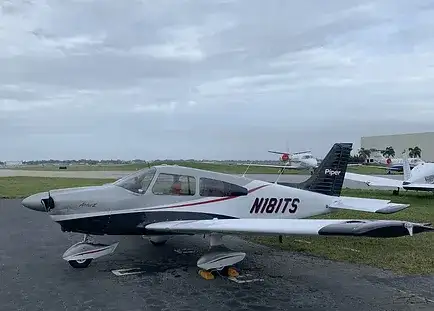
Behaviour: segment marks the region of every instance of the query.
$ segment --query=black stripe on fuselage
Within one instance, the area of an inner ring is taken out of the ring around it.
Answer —
[[[221,219],[232,219],[237,218],[224,215],[195,212],[156,211],[150,212],[144,212],[117,214],[108,215],[57,221],[61,225],[62,231],[71,232],[75,232],[94,235],[142,235],[151,234],[151,231],[144,229],[148,224],[167,221],[186,220],[204,220],[216,218]]]

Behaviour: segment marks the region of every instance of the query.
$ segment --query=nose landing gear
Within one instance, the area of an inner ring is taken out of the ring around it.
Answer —
[[[85,235],[84,239],[80,242],[73,245],[63,254],[63,259],[67,261],[72,267],[77,268],[85,268],[89,266],[93,259],[113,253],[119,243],[117,242],[110,245],[98,243],[94,243],[90,241],[89,235]]]

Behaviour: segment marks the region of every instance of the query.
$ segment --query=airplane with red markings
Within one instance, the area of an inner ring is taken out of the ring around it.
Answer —
[[[84,234],[84,240],[72,246],[63,254],[63,258],[74,268],[85,268],[96,258],[113,253],[118,244],[105,245],[91,241],[98,235],[141,235],[149,239],[153,245],[162,245],[172,236],[200,234],[209,237],[210,248],[197,261],[201,277],[210,278],[215,271],[233,271],[235,265],[245,258],[246,252],[229,250],[223,243],[223,235],[247,235],[245,234],[287,236],[307,235],[322,236],[356,236],[386,238],[406,236],[434,230],[430,224],[398,220],[330,219],[309,219],[309,217],[332,213],[343,209],[385,214],[397,212],[408,207],[408,204],[398,204],[385,200],[341,196],[341,191],[353,143],[335,143],[313,175],[304,182],[297,184],[261,181],[233,175],[173,165],[159,165],[135,172],[112,183],[97,186],[60,189],[34,194],[24,199],[21,204],[30,209],[46,213],[65,232],[76,232]]]

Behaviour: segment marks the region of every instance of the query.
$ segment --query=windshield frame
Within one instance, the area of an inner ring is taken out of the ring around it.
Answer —
[[[157,170],[154,166],[150,168],[145,168],[127,175],[118,180],[113,183],[114,186],[117,186],[122,188],[133,193],[142,195],[146,193],[150,187],[155,178],[157,174]],[[145,177],[151,177],[147,179],[146,183],[146,187],[142,187],[144,186],[143,180],[144,181]]]

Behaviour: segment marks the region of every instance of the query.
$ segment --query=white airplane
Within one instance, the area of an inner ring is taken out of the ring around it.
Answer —
[[[286,169],[291,168],[318,168],[318,161],[311,153],[311,151],[306,151],[291,153],[278,151],[268,150],[269,153],[277,154],[281,155],[280,160],[286,164],[283,166],[272,166],[266,165],[265,166],[274,167],[280,168],[285,167]],[[265,165],[257,165],[258,166],[263,166]]]
[[[22,205],[30,209],[46,213],[54,221],[60,225],[62,231],[84,233],[84,240],[70,247],[62,256],[73,268],[87,268],[93,259],[113,253],[119,242],[109,245],[91,242],[88,235],[141,235],[148,238],[155,245],[162,245],[171,237],[177,235],[208,235],[211,248],[198,259],[199,274],[206,279],[215,278],[215,272],[235,276],[239,272],[233,266],[245,258],[246,253],[233,251],[225,247],[222,240],[222,235],[268,235],[356,236],[386,238],[406,236],[434,230],[431,225],[398,220],[330,219],[307,219],[312,216],[326,214],[343,209],[388,214],[407,208],[409,204],[397,204],[384,200],[340,196],[351,149],[353,143],[335,143],[313,176],[296,188],[244,177],[173,165],[159,165],[133,173],[113,183],[97,186],[53,190],[32,195],[22,200]]]
[[[412,170],[407,158],[403,156],[403,180],[398,180],[387,178],[346,172],[345,178],[354,181],[363,182],[369,186],[389,188],[398,188],[392,192],[397,195],[400,189],[422,191],[430,191],[434,192],[434,163],[429,163],[423,162],[417,165]]]
[[[373,163],[381,165],[390,173],[391,171],[395,171],[402,172],[403,168],[404,158],[393,158],[385,157],[379,151],[377,152],[372,152],[368,163]],[[419,158],[407,158],[408,161],[411,169],[420,164],[421,164],[426,162]]]
[[[281,155],[280,160],[285,164],[271,164],[249,163],[237,163],[235,165],[248,166],[247,171],[249,167],[263,167],[274,168],[278,169],[281,174],[285,169],[311,169],[311,175],[318,166],[318,160],[314,157],[312,155],[310,151],[297,152],[293,153],[289,153],[277,151],[273,151],[269,150],[268,152]],[[205,162],[203,163],[217,164],[221,165],[226,163],[218,162]]]

